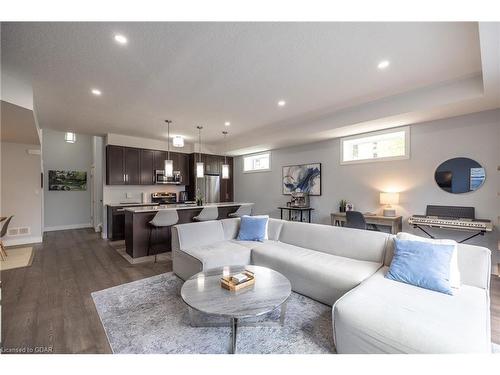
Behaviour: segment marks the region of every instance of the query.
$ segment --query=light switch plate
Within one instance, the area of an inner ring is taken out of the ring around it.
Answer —
[[[126,197],[127,199],[132,198],[132,194],[127,192],[126,195]]]

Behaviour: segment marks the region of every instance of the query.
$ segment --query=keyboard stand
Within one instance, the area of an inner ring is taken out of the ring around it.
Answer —
[[[460,241],[456,241],[459,243],[463,243],[477,236],[486,234],[485,233],[485,231],[480,231]],[[435,240],[435,236],[431,235],[429,232],[424,229],[418,224],[413,224],[413,227],[416,228],[420,229],[422,231],[431,238]],[[437,228],[439,228],[438,226]]]

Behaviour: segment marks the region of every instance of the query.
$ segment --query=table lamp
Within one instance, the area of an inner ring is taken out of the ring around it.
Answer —
[[[384,208],[383,212],[383,216],[390,217],[395,217],[396,213],[395,209],[391,207],[391,204],[398,204],[399,202],[399,193],[380,192],[380,204],[384,205],[388,205]]]

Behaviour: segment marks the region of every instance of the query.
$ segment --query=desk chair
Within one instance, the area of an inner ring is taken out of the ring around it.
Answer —
[[[242,205],[233,213],[228,214],[228,217],[233,218],[237,218],[246,215],[250,216],[252,212],[252,206],[250,205]]]
[[[364,217],[362,213],[357,211],[346,211],[346,220],[345,227],[366,230],[367,228],[366,222]]]
[[[364,216],[361,212],[355,211],[346,211],[346,220],[345,227],[358,229],[367,230],[380,231],[376,224],[367,224]]]
[[[177,210],[159,210],[154,217],[149,223],[150,227],[147,256],[149,256],[152,248],[152,238],[153,230],[155,231],[162,228],[169,227],[176,224],[179,220]],[[155,256],[154,263],[158,262],[157,261],[157,252],[155,249]]]
[[[205,221],[216,220],[218,217],[218,208],[216,207],[211,206],[207,207],[204,207],[198,216],[193,217],[193,221],[197,221],[200,222]]]
[[[13,217],[14,216],[9,216],[5,221],[0,232],[0,259],[4,261],[7,257],[7,254],[4,247],[2,239],[6,235],[8,228],[10,222]]]

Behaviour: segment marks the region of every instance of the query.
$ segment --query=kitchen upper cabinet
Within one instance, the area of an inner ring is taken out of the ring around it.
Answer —
[[[222,179],[222,174],[221,175],[221,179],[220,200],[222,202],[230,202],[234,201],[233,180],[233,158],[227,156],[227,163],[229,166],[229,179]],[[220,162],[220,168],[222,173],[222,165],[224,162],[224,157],[221,157]]]
[[[123,185],[127,184],[132,185],[140,185],[140,150],[138,149],[120,146],[108,145],[106,149],[106,183],[109,185]]]
[[[140,149],[140,185],[152,185],[155,183],[154,160],[154,150]]]
[[[164,161],[166,160],[167,154],[165,151],[161,151],[155,150],[153,151],[154,155],[154,170],[163,170],[164,168]]]
[[[121,185],[125,184],[124,156],[124,147],[120,146],[108,145],[106,149],[106,184],[111,185]]]
[[[189,185],[190,183],[190,178],[189,159],[189,155],[187,154],[182,153],[178,153],[178,169],[173,168],[179,171],[181,176],[182,176],[182,184],[185,185]]]
[[[202,155],[204,163],[205,163],[205,173],[208,174],[219,174],[221,173],[220,166],[220,157],[216,155],[205,154],[203,155]]]
[[[125,183],[129,185],[139,185],[141,180],[140,175],[140,149],[126,147],[124,152],[125,158]]]

